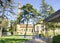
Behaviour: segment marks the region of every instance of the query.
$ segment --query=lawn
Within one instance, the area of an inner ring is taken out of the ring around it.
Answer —
[[[0,43],[18,43],[25,42],[30,40],[32,39],[26,39],[28,38],[24,39],[26,38],[16,38],[16,36],[12,37],[12,36],[8,37],[0,37]]]
[[[12,39],[10,38],[21,39],[33,39],[31,37],[27,38],[24,38],[24,36],[16,36],[10,35],[12,36],[4,36],[0,37],[1,38],[9,38]]]
[[[0,43],[19,43],[29,41],[29,39],[15,39],[5,38],[1,38],[0,41]]]

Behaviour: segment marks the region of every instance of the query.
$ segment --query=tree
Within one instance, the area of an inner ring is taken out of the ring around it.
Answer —
[[[41,4],[40,8],[41,18],[43,20],[49,16],[54,13],[54,11],[53,7],[46,3],[45,0],[41,0]],[[48,29],[50,28],[48,24],[50,23],[46,22],[43,22],[43,23],[45,26],[45,35],[48,36]]]
[[[11,20],[10,23],[10,27],[9,31],[11,32],[11,35],[15,35],[15,29],[16,31],[15,24],[16,26],[15,21]]]
[[[21,8],[23,11],[22,20],[23,22],[26,21],[26,28],[25,35],[26,37],[26,33],[28,28],[28,24],[29,20],[33,17],[34,19],[34,17],[39,15],[39,14],[36,10],[36,8],[35,10],[31,4],[27,4],[25,5]]]
[[[50,15],[54,13],[54,10],[52,6],[50,6],[50,10],[49,13]]]
[[[8,26],[8,21],[5,17],[4,19],[0,25],[1,26],[0,31],[1,36],[2,36],[2,32],[7,32]]]
[[[41,0],[41,4],[40,8],[41,18],[43,21],[47,16],[48,18],[49,12],[49,5],[44,1],[46,0]],[[47,33],[47,29],[45,27],[46,32],[44,33]]]
[[[3,17],[1,18],[3,22],[4,18],[7,18],[8,19],[7,15],[8,16],[7,12],[12,13],[12,14],[16,14],[13,11],[14,6],[13,6],[13,0],[0,0],[0,5],[1,7],[0,7],[0,13],[1,15],[0,16]],[[2,31],[2,26],[1,26],[1,31]],[[1,24],[2,25],[2,24]],[[1,33],[2,33],[2,32]]]
[[[54,36],[55,34],[55,30],[57,25],[55,24],[57,23],[53,23],[49,22],[48,25],[48,29],[54,30],[53,31]],[[49,13],[50,15],[54,13],[54,10],[52,6],[50,6],[50,10]]]
[[[41,0],[40,12],[43,19],[44,19],[49,16],[50,6],[51,5],[49,5],[44,1],[46,0]]]
[[[5,12],[8,12],[14,14],[15,14],[13,11],[14,6],[13,5],[14,2],[11,0],[0,0],[0,5],[1,3],[0,7],[1,6],[0,10],[1,9],[0,13],[1,11],[2,15],[2,16],[8,18],[7,15],[9,15]]]
[[[3,27],[2,32],[3,36],[5,31],[6,34],[7,35],[8,23],[9,23],[8,19],[4,19],[2,22],[2,27]]]

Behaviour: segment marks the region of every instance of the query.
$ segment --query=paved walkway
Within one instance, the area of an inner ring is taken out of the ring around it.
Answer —
[[[32,40],[25,42],[21,42],[24,43],[46,43],[46,41],[44,41],[41,39],[34,39],[36,40]]]

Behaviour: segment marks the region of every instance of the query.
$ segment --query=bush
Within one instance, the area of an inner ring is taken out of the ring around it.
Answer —
[[[39,34],[39,37],[44,37],[44,34]]]
[[[51,43],[60,43],[60,35],[55,36],[53,38],[53,42]]]

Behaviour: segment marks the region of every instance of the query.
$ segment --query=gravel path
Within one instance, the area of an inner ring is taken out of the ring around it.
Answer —
[[[47,43],[41,39],[34,39],[36,40],[32,40],[25,42],[21,42],[24,43]]]

